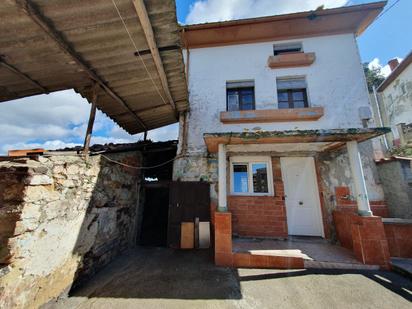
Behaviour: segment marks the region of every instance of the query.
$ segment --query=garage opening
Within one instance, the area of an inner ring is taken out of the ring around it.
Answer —
[[[168,142],[159,142],[154,144],[143,151],[144,155],[144,167],[152,167],[143,171],[143,177],[144,181],[141,193],[141,215],[140,234],[137,238],[137,244],[144,246],[161,246],[167,246],[168,211],[169,207],[169,188],[173,173],[173,159],[175,158],[177,149],[177,141],[170,141]]]
[[[157,184],[149,184],[145,186],[145,198],[141,230],[140,245],[147,246],[160,246],[162,247],[167,245],[168,210],[169,200],[169,187],[167,183],[160,186]]]

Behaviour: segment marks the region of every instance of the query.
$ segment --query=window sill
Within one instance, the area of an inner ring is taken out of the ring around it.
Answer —
[[[296,67],[309,66],[314,63],[314,62],[316,58],[315,53],[288,53],[290,54],[285,54],[274,56],[269,56],[268,61],[268,66],[273,69],[280,68]]]
[[[233,197],[272,197],[276,196],[272,193],[230,193],[229,198],[230,196]]]
[[[235,111],[227,112],[220,112],[220,121],[225,124],[238,123],[258,123],[275,122],[298,121],[314,121],[320,119],[324,114],[324,107],[313,107],[309,108],[283,109],[259,110]]]

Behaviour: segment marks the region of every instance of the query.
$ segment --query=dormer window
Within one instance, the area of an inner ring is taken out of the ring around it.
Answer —
[[[226,82],[227,102],[227,111],[255,110],[255,106],[254,81],[239,81],[235,82]]]
[[[303,52],[303,50],[302,43],[296,42],[295,43],[275,44],[273,48],[274,52],[274,56],[291,53],[298,53]]]
[[[277,81],[278,106],[279,109],[283,109],[304,108],[308,107],[307,87],[305,78],[278,78]]]

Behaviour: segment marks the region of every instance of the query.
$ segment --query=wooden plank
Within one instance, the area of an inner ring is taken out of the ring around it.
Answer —
[[[44,153],[45,151],[46,150],[41,148],[39,149],[34,149],[16,150],[9,150],[8,153],[8,157],[17,157],[35,155],[40,155]]]
[[[89,119],[84,144],[84,155],[87,162],[89,155],[89,149],[92,132],[95,118],[97,104],[98,94],[98,86],[96,83],[93,87],[93,94]]]
[[[169,88],[168,82],[158,48],[156,42],[151,23],[143,0],[133,0],[133,2],[135,9],[144,32],[150,50],[160,79],[161,81],[162,87],[167,97],[167,99],[175,112],[177,118],[176,107]]]
[[[210,247],[210,222],[199,222],[199,248],[203,248],[205,249]]]
[[[181,249],[193,249],[194,247],[194,223],[192,222],[182,222],[181,225]]]

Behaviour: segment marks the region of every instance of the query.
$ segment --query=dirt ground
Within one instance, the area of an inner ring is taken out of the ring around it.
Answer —
[[[216,267],[213,263],[211,251],[178,251],[162,248],[138,248],[119,258],[100,272],[83,287],[70,292],[70,296],[48,304],[47,308],[189,308],[347,308],[412,308],[412,281],[395,273],[380,271],[283,270],[232,269]]]

